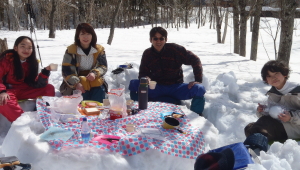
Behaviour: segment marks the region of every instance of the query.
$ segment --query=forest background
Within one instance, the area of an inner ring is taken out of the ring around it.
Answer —
[[[225,39],[228,25],[228,18],[232,18],[234,31],[233,52],[242,56],[246,56],[247,19],[250,20],[250,29],[252,33],[250,59],[256,61],[257,57],[257,46],[259,37],[260,17],[272,17],[276,19],[278,24],[275,32],[269,27],[267,22],[263,24],[268,26],[265,29],[272,38],[274,42],[275,59],[282,60],[289,64],[291,50],[293,33],[295,22],[295,18],[300,16],[300,12],[296,9],[300,5],[300,0],[0,0],[0,29],[8,29],[13,31],[17,31],[27,29],[34,33],[34,29],[40,29],[49,30],[49,38],[55,38],[55,31],[60,30],[76,28],[79,23],[86,22],[91,24],[96,28],[110,28],[110,33],[107,42],[110,46],[113,40],[115,28],[143,27],[150,24],[154,26],[160,25],[166,28],[183,28],[188,29],[191,22],[196,22],[200,32],[203,25],[210,24],[210,29],[216,29],[218,43],[225,43]],[[0,52],[6,49],[5,45],[0,46]],[[278,36],[280,38],[278,46],[276,43]]]

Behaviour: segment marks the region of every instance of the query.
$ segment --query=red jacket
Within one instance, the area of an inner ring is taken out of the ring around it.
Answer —
[[[14,70],[13,59],[14,61],[13,55],[12,53],[8,53],[7,55],[0,60],[0,91],[5,90],[8,88],[14,88],[28,86],[24,81],[25,77],[28,76],[29,72],[29,65],[26,61],[22,63],[22,67],[25,75],[23,79],[21,80],[17,80],[14,75]],[[37,76],[36,81],[32,86],[36,88],[38,88],[45,87],[48,83],[48,78],[50,74],[50,71],[43,69],[41,73]]]

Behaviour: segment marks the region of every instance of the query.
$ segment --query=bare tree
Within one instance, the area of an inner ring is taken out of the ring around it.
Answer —
[[[251,49],[250,60],[252,60],[256,61],[257,57],[257,50],[259,34],[260,18],[261,13],[262,9],[263,0],[257,0],[256,2],[255,9],[253,25],[252,32],[252,36]]]
[[[240,52],[240,56],[244,56],[245,58],[246,54],[246,42],[247,26],[247,21],[246,8],[245,10],[246,6],[246,0],[239,0],[240,14]]]
[[[272,27],[266,17],[264,20],[261,21],[265,24],[266,27],[263,30],[269,35],[272,37],[273,41],[274,51],[275,55],[275,59],[279,58],[278,57],[277,48],[276,42],[277,38],[280,28],[280,24],[279,19],[274,18],[274,19],[277,24],[275,33],[273,33],[273,27]]]
[[[240,38],[239,33],[240,35],[239,17],[239,7],[238,0],[233,0],[233,17],[234,33],[234,53],[239,54],[240,54]]]
[[[294,21],[296,6],[296,1],[294,0],[281,0],[280,3],[281,13],[280,17],[281,25],[281,30],[279,47],[278,56],[278,60],[284,61],[284,62],[288,64],[290,59],[290,55],[291,51],[293,36]]]
[[[110,34],[108,40],[107,44],[111,45],[113,39],[115,26],[116,18],[122,2],[122,0],[118,0],[118,2],[116,8],[115,8],[113,16],[111,20]]]
[[[217,36],[217,42],[220,43],[221,43],[221,23],[222,25],[219,13],[218,6],[219,5],[217,0],[214,0],[212,4],[213,6],[215,16],[216,20],[216,24]]]
[[[51,6],[52,4],[51,9],[49,20],[49,38],[55,38],[55,34],[56,28],[54,22],[55,17],[55,13],[57,6],[57,1],[55,0],[51,0]]]
[[[221,43],[225,44],[223,43],[225,43],[226,34],[227,34],[228,20],[228,14],[229,16],[228,8],[226,8],[225,16],[224,31]]]
[[[3,25],[0,24],[0,29],[2,25],[3,26],[4,26],[5,22],[4,16],[5,12],[4,14],[5,8],[4,9],[5,5],[5,4],[4,0],[0,0],[1,3],[0,4],[3,4],[1,5],[0,6],[0,21],[2,24]]]

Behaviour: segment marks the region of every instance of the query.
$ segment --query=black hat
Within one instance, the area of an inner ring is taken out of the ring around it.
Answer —
[[[194,170],[232,170],[234,166],[235,160],[234,154],[232,150],[229,148],[227,148],[222,151],[217,153],[215,152],[209,152],[205,154],[202,154],[198,156],[194,165]]]

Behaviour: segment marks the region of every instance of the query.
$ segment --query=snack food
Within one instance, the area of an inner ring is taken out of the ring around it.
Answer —
[[[86,102],[85,104],[90,107],[95,107],[99,105],[95,102]]]
[[[99,110],[96,108],[84,108],[83,110],[86,115],[99,115],[100,114],[100,110]]]

